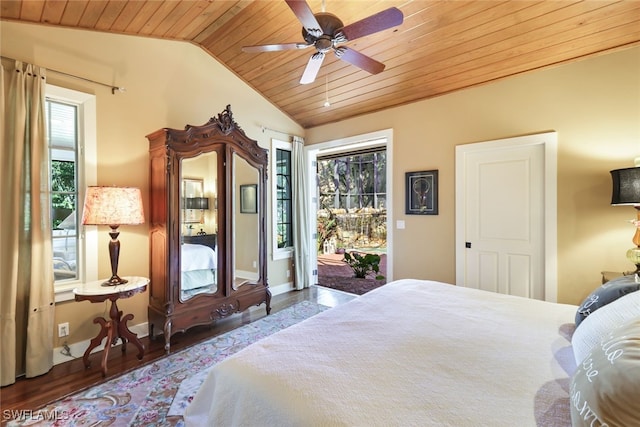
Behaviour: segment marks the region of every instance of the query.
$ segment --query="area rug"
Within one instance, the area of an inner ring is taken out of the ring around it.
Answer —
[[[372,278],[360,278],[337,276],[319,276],[317,285],[350,293],[358,295],[361,295],[387,283],[385,279],[379,280]]]
[[[151,363],[101,384],[52,403],[37,411],[33,411],[29,419],[9,422],[10,426],[183,426],[182,413],[203,381],[207,371],[215,364],[252,343],[312,316],[329,308],[313,302],[304,301],[231,331]],[[180,387],[184,381],[186,386]]]

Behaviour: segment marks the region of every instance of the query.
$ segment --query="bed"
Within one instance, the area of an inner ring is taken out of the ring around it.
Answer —
[[[183,243],[181,247],[181,286],[182,298],[191,297],[200,293],[211,292],[215,292],[216,288],[217,255],[215,250],[209,246],[200,244]]]
[[[455,286],[431,281],[399,280],[376,289],[343,305],[333,308],[257,342],[214,366],[185,413],[185,425],[190,426],[253,426],[257,425],[294,426],[572,426],[572,411],[577,413],[573,425],[594,425],[592,415],[599,413],[597,404],[580,400],[588,394],[576,388],[576,376],[580,374],[593,380],[592,367],[575,358],[572,343],[578,306],[552,303]],[[598,314],[602,308],[582,320],[583,340],[607,331],[591,332],[593,324],[601,324]],[[626,405],[638,405],[637,392],[632,399],[623,399]],[[640,292],[636,292],[636,303],[640,305]],[[640,319],[637,333],[640,341]]]

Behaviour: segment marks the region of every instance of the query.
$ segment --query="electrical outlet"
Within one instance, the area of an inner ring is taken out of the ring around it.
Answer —
[[[69,323],[67,322],[59,324],[58,325],[58,337],[65,337],[69,335]]]

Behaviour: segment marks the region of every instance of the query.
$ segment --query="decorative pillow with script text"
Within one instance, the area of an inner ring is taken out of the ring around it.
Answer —
[[[597,345],[578,366],[571,380],[570,393],[571,418],[573,427],[623,426],[627,427],[640,426],[640,313],[636,319],[614,330]]]
[[[577,327],[571,338],[572,346],[576,364],[579,365],[590,352],[612,331],[631,320],[636,319],[640,316],[640,291],[636,291],[625,295],[619,298],[594,312],[584,319],[579,327]]]

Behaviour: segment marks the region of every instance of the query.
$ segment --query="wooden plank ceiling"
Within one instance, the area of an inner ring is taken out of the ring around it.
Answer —
[[[538,1],[452,1],[430,0],[400,1],[391,0],[375,1],[309,0],[308,4],[315,13],[325,10],[336,15],[347,25],[394,5],[404,13],[404,22],[400,26],[351,41],[344,45],[386,64],[386,69],[380,74],[372,75],[328,54],[314,83],[301,86],[299,79],[314,48],[262,53],[242,53],[241,47],[251,45],[302,42],[301,25],[284,0],[234,1],[151,0],[147,1],[97,0],[1,0],[0,19],[192,42],[200,46],[305,128],[312,127],[436,96],[549,66],[567,62],[608,51],[640,44],[640,1],[576,1],[572,0]],[[324,107],[327,95],[331,105]]]

